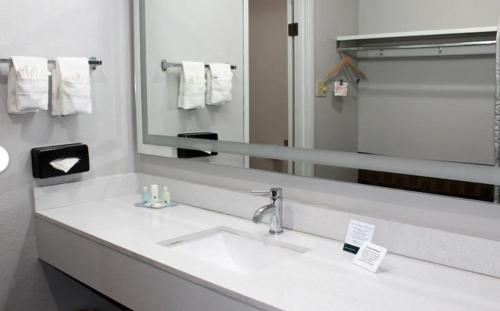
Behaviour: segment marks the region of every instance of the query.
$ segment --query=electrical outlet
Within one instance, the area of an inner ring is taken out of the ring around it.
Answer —
[[[327,95],[327,87],[324,81],[320,80],[317,80],[316,83],[316,96],[319,97],[326,97]]]

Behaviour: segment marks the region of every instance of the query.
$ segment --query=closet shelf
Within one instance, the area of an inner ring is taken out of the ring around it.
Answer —
[[[354,54],[360,52],[365,52],[361,56],[367,57],[388,56],[392,57],[403,56],[428,56],[451,55],[470,55],[493,54],[495,53],[497,26],[489,27],[443,30],[391,33],[362,35],[346,36],[337,37],[337,52],[340,53]],[[423,50],[426,52],[418,52],[414,54],[416,50]],[[463,50],[464,47],[470,47],[467,51]],[[413,54],[408,52],[413,50]]]

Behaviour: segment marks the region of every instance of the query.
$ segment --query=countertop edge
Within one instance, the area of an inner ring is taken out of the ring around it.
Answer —
[[[278,308],[262,302],[229,289],[210,282],[206,280],[164,264],[158,262],[149,258],[139,254],[100,238],[92,235],[51,218],[38,212],[35,212],[35,218],[68,231],[90,241],[118,252],[123,255],[127,256],[154,267],[164,272],[172,274],[186,281],[190,282],[207,289],[212,290],[226,297],[236,300],[240,302],[265,311],[281,311],[282,309]]]

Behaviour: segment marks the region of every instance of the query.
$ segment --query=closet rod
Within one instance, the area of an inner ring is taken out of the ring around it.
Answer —
[[[161,68],[163,71],[167,71],[170,68],[180,67],[183,65],[180,63],[176,63],[168,62],[168,61],[164,59],[161,63]],[[233,65],[231,65],[231,69],[234,70],[238,69],[237,68],[237,66]],[[207,64],[204,65],[206,66],[204,67],[209,68],[209,65]]]
[[[341,47],[341,41],[338,41],[337,52],[341,53],[342,52],[373,51],[395,50],[408,49],[426,49],[435,48],[439,49],[441,48],[456,47],[483,46],[496,45],[496,40],[489,40],[487,41],[459,42],[453,43],[430,44],[408,45],[398,45],[376,46],[365,46]]]
[[[90,57],[88,61],[89,65],[92,70],[95,70],[97,66],[101,66],[103,64],[102,60],[99,60],[95,57]],[[9,58],[0,58],[0,63],[11,63],[13,59]],[[51,59],[47,62],[53,65],[55,64],[55,60]]]

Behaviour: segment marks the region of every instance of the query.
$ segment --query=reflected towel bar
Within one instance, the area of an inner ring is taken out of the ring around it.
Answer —
[[[176,63],[168,62],[167,60],[163,59],[161,62],[161,67],[162,71],[166,71],[170,68],[182,67],[182,64],[180,63]],[[231,65],[231,69],[234,70],[238,69],[237,68],[237,66],[233,65]],[[204,65],[206,66],[204,67],[209,68],[209,65],[207,64]]]
[[[96,66],[101,66],[103,62],[101,61],[103,60],[99,60],[95,57],[90,57],[88,62],[91,69],[94,70],[98,67]],[[1,58],[0,61],[0,63],[11,63],[13,59],[9,58]],[[48,60],[48,63],[54,65],[55,65],[55,60]]]

